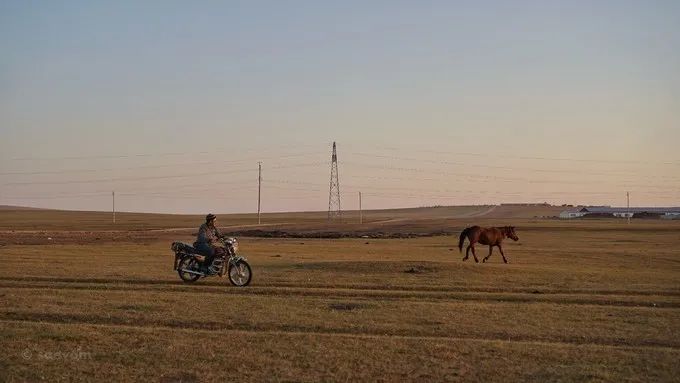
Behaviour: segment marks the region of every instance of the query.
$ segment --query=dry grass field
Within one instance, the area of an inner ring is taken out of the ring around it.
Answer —
[[[281,230],[419,231],[444,230],[457,234],[466,225],[516,225],[520,242],[506,242],[507,266],[496,252],[489,263],[462,262],[457,247],[457,235],[398,239],[241,238],[241,251],[253,266],[253,284],[245,288],[231,287],[225,279],[208,278],[191,285],[183,284],[172,270],[171,240],[193,241],[191,228],[201,223],[201,217],[121,214],[115,227],[106,213],[0,210],[0,348],[0,381],[150,381],[163,382],[254,381],[567,381],[655,382],[678,381],[680,353],[680,222],[645,220],[628,225],[620,219],[563,221],[533,218],[548,213],[524,208],[463,207],[367,212],[365,225],[350,223],[355,217],[349,213],[346,224],[324,225],[322,213],[264,215],[264,222]],[[256,223],[253,216],[220,216],[222,226],[249,227]],[[479,245],[478,254],[485,255],[488,250]]]

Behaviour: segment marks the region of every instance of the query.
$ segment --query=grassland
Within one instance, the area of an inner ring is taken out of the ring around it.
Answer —
[[[0,379],[7,381],[107,381],[136,380],[170,382],[215,381],[522,381],[677,381],[680,371],[680,221],[637,221],[630,225],[618,220],[559,221],[531,218],[539,212],[472,207],[449,210],[369,212],[366,226],[374,230],[426,231],[444,225],[453,233],[474,222],[484,225],[515,224],[521,241],[505,244],[511,264],[504,265],[496,253],[487,264],[462,263],[455,236],[439,236],[410,239],[323,239],[241,238],[241,249],[253,267],[255,279],[249,288],[234,288],[218,277],[183,285],[172,270],[171,239],[192,241],[190,229],[200,217],[170,216],[138,216],[149,228],[129,223],[112,228],[85,213],[78,213],[83,220],[51,216],[43,211],[0,213],[0,227],[13,229],[0,232],[0,296],[4,304],[0,310]],[[356,223],[325,226],[319,213],[267,216],[273,226],[293,230],[337,230],[346,226],[355,231]],[[223,217],[222,224],[252,225],[252,216]]]

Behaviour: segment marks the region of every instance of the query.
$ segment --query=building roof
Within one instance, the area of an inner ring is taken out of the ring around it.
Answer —
[[[571,208],[561,211],[560,214],[578,213],[582,212],[582,210],[579,206],[579,208]]]

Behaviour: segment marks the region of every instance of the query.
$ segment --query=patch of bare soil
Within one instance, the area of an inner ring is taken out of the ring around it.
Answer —
[[[328,305],[329,309],[336,311],[352,311],[365,308],[367,308],[370,306],[368,304],[351,302],[344,302],[342,303],[335,303]]]
[[[417,265],[407,269],[403,272],[413,274],[419,274],[424,273],[435,272],[437,268],[431,267],[429,267],[421,265]]]

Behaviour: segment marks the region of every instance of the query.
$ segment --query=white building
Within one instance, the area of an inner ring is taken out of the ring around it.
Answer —
[[[634,214],[633,212],[614,212],[612,213],[614,217],[623,218],[632,218]]]
[[[590,206],[567,210],[560,213],[559,217],[565,219],[584,217],[584,216],[591,215],[603,217],[610,216],[620,218],[629,218],[637,216],[656,217],[667,219],[680,219],[680,208],[676,207],[671,207],[667,208],[661,207],[630,207]]]
[[[570,209],[568,210],[562,211],[559,215],[560,220],[561,219],[569,219],[583,217],[586,213],[583,212],[578,209]]]

